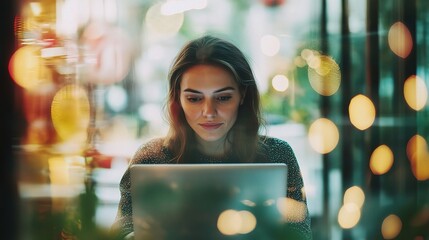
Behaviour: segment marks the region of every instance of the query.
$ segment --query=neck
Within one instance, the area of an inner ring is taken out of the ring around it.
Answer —
[[[227,149],[225,148],[229,146],[225,144],[225,140],[223,139],[216,141],[212,142],[208,142],[200,139],[198,139],[198,150],[202,152],[204,154],[212,156],[219,156],[224,155]]]

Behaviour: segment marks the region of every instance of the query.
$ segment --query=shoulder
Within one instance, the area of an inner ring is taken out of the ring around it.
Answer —
[[[154,138],[140,145],[140,146],[137,150],[133,156],[131,160],[132,163],[145,163],[149,164],[154,163],[162,163],[168,160],[170,156],[169,152],[165,146],[164,145],[164,138]]]
[[[267,158],[270,162],[281,162],[290,163],[290,161],[296,161],[296,158],[293,150],[289,143],[284,140],[277,138],[266,136],[260,136],[259,144]]]

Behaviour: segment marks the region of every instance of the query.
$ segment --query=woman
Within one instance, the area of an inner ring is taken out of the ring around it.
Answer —
[[[170,127],[168,135],[164,138],[154,139],[142,145],[131,159],[130,164],[201,163],[287,163],[289,172],[287,197],[302,206],[299,219],[292,219],[288,224],[288,229],[300,235],[302,239],[311,239],[310,220],[308,213],[305,196],[303,192],[303,182],[297,160],[290,146],[282,140],[259,135],[262,122],[260,110],[260,99],[255,79],[250,66],[242,52],[235,46],[229,42],[212,36],[205,36],[187,43],[177,56],[171,68],[169,75],[169,89],[167,105]],[[114,228],[120,230],[123,236],[133,231],[132,214],[130,191],[130,173],[128,169],[120,182],[121,198]]]

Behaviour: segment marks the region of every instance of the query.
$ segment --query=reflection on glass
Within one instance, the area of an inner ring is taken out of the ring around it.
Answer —
[[[315,91],[321,95],[326,96],[330,96],[336,93],[339,88],[341,81],[341,74],[340,69],[337,63],[331,57],[317,54],[318,55],[310,55],[306,57],[309,68],[308,69],[308,75],[311,86]]]
[[[307,212],[306,211],[306,207],[304,203],[290,198],[279,198],[277,201],[277,208],[280,213],[286,221],[293,222],[300,222],[304,220],[306,216]]]
[[[56,131],[60,138],[65,141],[72,141],[76,143],[85,143],[90,117],[90,106],[86,90],[81,86],[73,84],[69,84],[60,89],[55,95],[51,107],[51,115],[53,124]]]

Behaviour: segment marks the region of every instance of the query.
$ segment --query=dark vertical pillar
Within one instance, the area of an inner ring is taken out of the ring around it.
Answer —
[[[14,85],[7,70],[9,60],[15,48],[14,31],[14,20],[16,9],[15,1],[1,1],[0,9],[2,16],[1,38],[0,52],[1,61],[0,96],[0,168],[0,216],[0,238],[3,239],[13,240],[17,239],[18,227],[18,199],[16,168],[16,162],[14,161],[12,148],[13,144],[14,114]]]
[[[353,175],[353,162],[354,160],[352,151],[353,141],[353,136],[352,127],[349,121],[348,112],[348,105],[351,99],[351,84],[352,80],[351,75],[351,66],[350,33],[348,21],[349,16],[348,11],[348,0],[341,0],[341,62],[342,86],[341,90],[342,90],[341,112],[343,123],[341,131],[343,136],[342,139],[343,143],[342,144],[341,161],[342,185],[343,193],[352,185]],[[351,239],[351,232],[346,229],[343,233],[343,239]]]
[[[395,135],[395,141],[392,143],[394,147],[396,160],[394,167],[394,179],[392,179],[396,186],[392,194],[394,198],[400,201],[416,201],[417,182],[410,169],[410,165],[406,155],[406,146],[410,138],[417,133],[417,124],[416,111],[412,110],[407,104],[404,99],[404,95],[403,90],[406,79],[412,75],[416,75],[417,65],[416,30],[416,0],[399,0],[397,8],[398,14],[394,21],[401,21],[407,27],[411,34],[413,41],[413,49],[407,57],[403,58],[394,55],[395,58],[394,67],[392,67],[395,84],[393,99],[394,104],[393,113],[396,117],[395,128],[398,128]]]
[[[381,189],[380,184],[380,180],[381,176],[374,175],[369,168],[370,155],[375,148],[383,142],[380,139],[380,133],[383,129],[380,125],[380,117],[382,117],[379,93],[380,83],[380,70],[379,21],[379,0],[367,0],[366,19],[365,71],[366,94],[372,101],[376,109],[376,118],[372,127],[367,130],[366,131],[368,139],[367,158],[364,162],[367,165],[364,177],[366,180],[366,185],[363,186],[366,194],[366,207],[362,218],[369,223],[374,216],[373,212],[380,209],[380,193]],[[366,230],[367,237],[374,236],[374,233],[379,231],[379,229],[367,223]]]
[[[330,182],[329,180],[330,162],[327,156],[323,155],[322,161],[323,167],[322,173],[323,183],[323,214],[321,228],[322,226],[323,231],[319,231],[323,234],[320,239],[331,239],[331,235],[330,217],[330,209],[329,204],[330,198],[329,194]],[[322,0],[321,11],[320,31],[321,43],[320,49],[325,55],[328,51],[328,47],[327,18],[327,0]],[[327,117],[329,109],[329,99],[322,96],[320,100],[320,109],[322,117]]]

